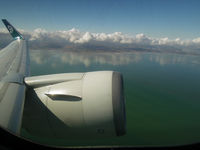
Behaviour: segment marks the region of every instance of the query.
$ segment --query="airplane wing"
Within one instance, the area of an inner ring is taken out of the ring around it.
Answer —
[[[65,139],[73,137],[96,137],[119,136],[124,135],[126,131],[125,103],[123,93],[123,81],[122,76],[119,72],[109,71],[101,71],[81,73],[70,73],[46,75],[42,76],[29,77],[29,53],[26,40],[24,38],[7,20],[3,19],[3,22],[13,38],[13,41],[6,47],[0,51],[0,126],[10,132],[21,136],[20,133],[21,128],[24,128],[29,134],[40,137],[48,137]]]
[[[16,134],[20,134],[21,125],[22,119],[22,115],[24,106],[25,94],[25,85],[23,81],[25,76],[29,76],[29,56],[26,42],[19,32],[6,20],[4,18],[2,21],[8,29],[14,40],[6,47],[0,51],[0,126],[5,129],[11,132]]]

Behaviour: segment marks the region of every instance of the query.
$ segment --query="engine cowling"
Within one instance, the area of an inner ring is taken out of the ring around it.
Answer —
[[[59,138],[86,137],[120,136],[125,134],[126,130],[125,102],[123,92],[123,79],[121,73],[110,71],[101,71],[97,72],[77,73],[48,75],[44,76],[29,77],[24,80],[29,87],[26,96],[25,109],[24,107],[23,127],[30,133],[38,136],[55,137]]]

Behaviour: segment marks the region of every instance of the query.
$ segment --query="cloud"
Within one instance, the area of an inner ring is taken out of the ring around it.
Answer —
[[[187,53],[196,53],[200,54],[200,37],[195,38],[191,40],[183,40],[179,38],[173,39],[169,39],[168,37],[158,38],[149,37],[142,33],[132,36],[125,34],[121,32],[117,32],[106,34],[108,33],[99,33],[81,32],[80,30],[73,28],[70,30],[55,31],[51,32],[44,29],[38,28],[31,32],[28,32],[23,30],[19,30],[25,37],[29,42],[30,49],[58,49],[74,51],[81,50],[92,50],[115,51],[122,51],[120,50],[129,51],[133,50],[142,51],[149,51],[164,52]],[[4,29],[0,29],[0,42],[1,40],[0,46],[1,48],[8,43],[9,43],[7,31]]]
[[[200,42],[200,37],[197,38],[192,40],[193,43],[199,44]]]

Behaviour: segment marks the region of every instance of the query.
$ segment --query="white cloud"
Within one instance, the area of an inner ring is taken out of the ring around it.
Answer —
[[[0,33],[8,33],[8,30],[5,28],[0,28]]]
[[[32,41],[39,39],[44,38],[50,35],[46,30],[39,28],[37,29],[36,29],[31,33],[30,34],[31,36],[29,40]]]
[[[124,48],[129,48],[129,49],[139,48],[146,49],[144,48],[152,49],[152,50],[160,48],[159,50],[168,49],[172,47],[173,47],[180,50],[186,51],[189,49],[195,49],[191,52],[195,51],[200,53],[200,37],[190,40],[183,40],[179,38],[171,39],[167,38],[169,37],[157,38],[149,37],[142,33],[132,36],[127,35],[120,32],[108,33],[110,34],[104,33],[99,33],[81,32],[80,30],[73,28],[71,30],[67,30],[50,32],[44,29],[39,28],[37,29],[36,29],[32,32],[28,32],[21,29],[19,30],[29,41],[30,48],[37,49],[43,49],[43,48],[47,49],[58,48],[65,49],[66,47],[70,48],[70,44],[74,44],[73,46],[77,44],[81,45],[82,44],[89,44],[95,47],[97,43],[97,45],[103,46],[105,50],[106,50],[108,46],[113,50],[114,49],[119,49],[121,45],[123,49]],[[3,34],[8,33],[5,29],[0,29],[0,35]],[[0,36],[1,39],[4,36]]]
[[[200,37],[196,38],[191,41],[198,44],[200,43]]]

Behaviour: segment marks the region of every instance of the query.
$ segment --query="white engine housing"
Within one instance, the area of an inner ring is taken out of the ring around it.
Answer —
[[[116,136],[124,135],[126,131],[125,103],[123,93],[123,81],[121,73],[110,71],[101,71],[97,72],[77,73],[58,74],[32,77],[25,78],[25,82],[29,87],[27,92],[22,125],[31,134],[44,137],[68,138],[77,137],[95,137]]]

